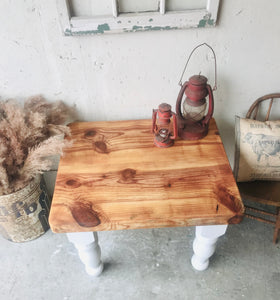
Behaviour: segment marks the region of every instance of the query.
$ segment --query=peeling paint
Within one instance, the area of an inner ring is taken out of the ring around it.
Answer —
[[[146,31],[154,31],[167,30],[178,29],[178,27],[166,26],[139,26],[135,25],[131,28],[133,29],[124,29],[124,32],[129,32]]]
[[[98,25],[96,30],[92,30],[74,31],[74,32],[68,28],[67,29],[66,28],[64,32],[66,36],[81,35],[99,34],[103,34],[106,31],[110,31],[110,28],[108,24],[106,23],[102,24],[100,24]]]
[[[67,27],[64,31],[65,36],[71,36],[72,35],[72,31],[68,28]]]
[[[213,26],[214,24],[214,19],[209,18],[212,16],[207,14],[202,20],[200,20],[197,27],[200,28],[206,27],[209,26]]]
[[[206,25],[207,20],[203,19],[201,21],[200,19],[198,26],[199,28],[207,26]]]
[[[139,26],[135,25],[132,27],[132,30],[127,30],[130,31],[139,31],[143,29],[143,26]]]
[[[98,25],[97,31],[99,32],[97,33],[104,33],[104,31],[109,31],[110,29],[109,25],[106,23],[104,24],[102,24]]]
[[[102,34],[110,32],[128,32],[149,31],[153,31],[172,30],[181,28],[182,27],[174,26],[162,26],[158,25],[158,26],[145,25],[141,26],[137,25],[130,26],[129,24],[127,28],[123,28],[116,31],[111,29],[108,23],[103,23],[105,24],[98,24],[97,29],[81,30],[73,30],[72,28],[68,28],[64,30],[64,34],[67,36],[84,35],[89,35]],[[207,14],[198,22],[197,26],[193,26],[199,28],[210,27],[215,25],[215,20],[211,18],[211,14]],[[154,19],[150,18],[148,22],[154,22]],[[116,22],[119,23],[123,23],[120,20]],[[131,23],[131,20],[128,20],[128,23]],[[137,24],[139,23],[138,21]]]

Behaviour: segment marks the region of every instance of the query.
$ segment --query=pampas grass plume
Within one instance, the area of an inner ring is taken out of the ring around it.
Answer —
[[[12,193],[22,188],[30,182],[36,175],[44,172],[50,170],[52,163],[51,156],[56,155],[62,155],[64,148],[70,145],[69,141],[63,139],[60,135],[70,136],[70,129],[63,124],[75,118],[75,113],[74,109],[67,106],[62,102],[49,103],[42,96],[36,96],[25,101],[24,106],[19,105],[15,100],[0,101],[0,195]]]

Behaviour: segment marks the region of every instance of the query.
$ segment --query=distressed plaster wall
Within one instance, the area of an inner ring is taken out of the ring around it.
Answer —
[[[167,31],[145,32],[109,35],[74,37],[66,37],[62,35],[55,0],[28,0],[24,1],[2,0],[0,4],[1,17],[0,36],[0,94],[1,100],[9,98],[23,99],[35,94],[41,94],[51,101],[59,99],[77,106],[81,120],[108,120],[142,118],[150,118],[152,109],[164,101],[170,103],[174,108],[179,90],[178,83],[183,67],[188,55],[195,46],[205,41],[215,49],[218,69],[218,90],[214,93],[215,101],[215,116],[228,154],[232,162],[233,153],[234,115],[243,115],[254,99],[267,93],[280,91],[280,61],[279,57],[280,41],[280,25],[279,18],[280,2],[276,0],[222,0],[217,27]],[[200,71],[207,76],[213,85],[213,62],[206,49],[202,49],[195,55],[185,79]]]

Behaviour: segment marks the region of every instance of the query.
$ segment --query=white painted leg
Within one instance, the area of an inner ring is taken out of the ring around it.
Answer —
[[[208,268],[209,262],[209,258],[215,253],[216,243],[219,237],[225,234],[228,225],[212,225],[210,226],[196,226],[196,236],[193,245],[194,254],[191,260],[192,266],[197,270],[202,271]]]
[[[98,242],[98,237],[96,232],[80,232],[78,233],[67,233],[67,236],[70,242],[74,243],[74,244],[78,251],[81,260],[85,265],[87,274],[94,276],[97,276],[101,274],[103,270],[103,263],[101,260],[101,251]]]

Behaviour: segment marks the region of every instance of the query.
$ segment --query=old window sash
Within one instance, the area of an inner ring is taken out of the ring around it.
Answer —
[[[102,17],[98,16],[86,17],[82,17],[72,16],[69,3],[70,0],[57,0],[57,6],[61,24],[64,35],[68,36],[94,34],[131,32],[166,30],[186,28],[211,27],[216,25],[218,10],[220,0],[207,0],[207,4],[205,9],[200,9],[177,11],[166,11],[166,0],[159,0],[159,12],[119,13],[117,0],[112,0],[112,15]]]

